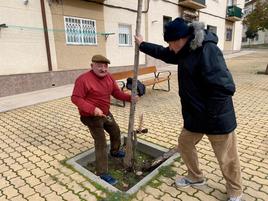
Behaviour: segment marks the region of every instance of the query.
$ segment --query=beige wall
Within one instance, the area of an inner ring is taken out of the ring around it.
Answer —
[[[105,28],[106,32],[112,32],[116,34],[111,35],[107,38],[106,45],[107,56],[111,59],[111,66],[126,66],[134,64],[134,44],[132,41],[132,46],[126,47],[120,47],[118,44],[118,23],[128,24],[132,26],[132,35],[136,34],[135,33],[136,25],[136,18],[137,14],[133,12],[122,9],[112,8],[104,6],[104,10]],[[150,1],[149,13],[143,13],[142,16],[141,33],[146,41],[161,44],[165,46],[167,45],[163,39],[163,16],[165,15],[174,18],[178,17],[178,6],[173,4],[162,1]],[[137,0],[120,1],[118,0],[106,0],[105,3],[137,10]],[[158,66],[164,64],[151,58],[148,58],[148,65],[155,64]],[[145,64],[145,54],[140,52],[140,64]],[[147,6],[146,1],[144,1],[143,10],[146,10]],[[170,0],[174,3],[178,2],[175,0]]]
[[[181,15],[179,11],[179,6],[177,6],[173,4],[162,1],[150,1],[150,11],[148,14],[147,23],[147,31],[148,31],[146,40],[153,43],[156,43],[165,47],[169,45],[164,41],[163,36],[163,16],[171,17],[172,19],[173,20]],[[167,64],[161,61],[148,56],[147,58],[148,60],[148,65],[155,65],[158,67],[162,67],[171,64]],[[175,3],[178,3],[178,1],[174,0],[169,1]]]
[[[200,18],[199,20],[205,23],[206,29],[207,27],[207,25],[216,26],[217,28],[217,35],[219,40],[218,45],[218,47],[222,50],[224,49],[225,33],[225,19],[226,15],[227,1],[206,1],[206,5],[207,7],[201,10],[200,14]],[[219,16],[220,17],[216,17],[212,16],[212,15]],[[204,12],[206,13],[201,13]],[[213,14],[211,15],[208,14]]]
[[[134,52],[135,44],[133,38],[134,33],[135,35],[136,27],[136,19],[137,15],[136,12],[128,11],[130,10],[116,8],[112,8],[105,6],[104,9],[105,28],[105,32],[110,32],[115,34],[108,36],[106,43],[106,50],[108,58],[111,60],[111,67],[120,66],[125,66],[134,65]],[[125,24],[131,26],[132,35],[131,39],[133,43],[129,46],[119,46],[119,38],[118,34],[119,28],[119,24]],[[133,10],[137,10],[137,0],[130,0],[126,1],[116,0],[106,0],[105,4],[113,5],[128,8]],[[145,14],[142,14],[141,34],[144,35],[145,33]],[[145,64],[145,56],[140,53],[140,64]],[[145,8],[143,5],[143,11]]]
[[[108,57],[111,59],[112,65],[110,66],[126,66],[134,64],[134,51],[135,45],[133,41],[131,46],[127,47],[123,47],[118,45],[118,27],[119,23],[131,25],[132,29],[132,35],[134,35],[136,30],[136,20],[137,14],[133,12],[122,9],[106,7],[105,5],[104,9],[105,29],[107,32],[111,32],[116,33],[108,37],[106,43],[106,49]],[[170,16],[174,18],[178,16],[178,7],[173,4],[168,3],[161,1],[150,1],[149,12],[142,14],[141,34],[143,35],[145,41],[153,42],[158,44],[167,45],[163,39],[163,15]],[[122,0],[106,0],[104,4],[119,6],[136,10],[138,1],[136,0],[120,1]],[[148,56],[147,65],[153,65],[160,66],[164,63],[149,57]],[[146,57],[144,53],[140,52],[140,57],[139,64],[142,65],[146,63]],[[149,0],[144,0],[142,9],[144,12],[147,8],[147,1]],[[177,0],[169,0],[174,3],[177,3]]]
[[[29,1],[28,5],[24,5],[22,0],[0,0],[0,23],[6,23],[9,28],[2,28],[0,31],[0,75],[4,75],[24,73],[41,72],[48,71],[45,43],[44,38],[42,18],[41,14],[40,1]]]
[[[242,35],[243,29],[242,20],[240,21],[238,21],[234,23],[234,37],[233,50],[239,50],[241,49],[242,39]],[[244,4],[245,4],[245,0],[237,0],[237,6],[241,8],[242,8],[242,12],[243,12]]]
[[[234,25],[233,32],[234,30],[233,39],[234,37],[233,45],[232,49],[235,51],[239,50],[241,49],[242,39],[242,32],[243,28],[242,21],[238,21],[234,23]]]
[[[97,45],[67,45],[66,42],[64,30],[64,16],[68,16],[84,18],[96,20],[96,24],[97,32],[104,32],[103,7],[102,5],[87,2],[83,1],[66,0],[61,4],[54,4],[51,8],[52,15],[53,21],[53,28],[56,30],[60,30],[54,32],[56,52],[57,58],[57,65],[59,70],[78,69],[85,68],[89,68],[90,64],[91,57],[95,54],[101,54],[106,55],[105,44],[105,37],[101,35],[97,35]]]
[[[162,1],[151,1],[150,6],[150,11],[148,14],[148,41],[160,44],[167,47],[167,43],[164,41],[163,36],[163,16],[173,17],[172,18],[173,20],[180,15],[179,11],[179,7],[173,4]],[[172,0],[169,2],[178,3],[178,1]]]

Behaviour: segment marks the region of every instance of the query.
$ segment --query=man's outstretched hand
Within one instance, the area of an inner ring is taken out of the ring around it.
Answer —
[[[142,35],[137,35],[139,36],[134,35],[135,42],[139,47],[140,45],[143,41],[143,39]]]

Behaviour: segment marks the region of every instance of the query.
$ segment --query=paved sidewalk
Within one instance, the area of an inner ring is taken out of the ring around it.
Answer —
[[[28,104],[37,103],[39,97],[41,101],[48,101],[42,103],[28,106],[20,105],[18,109],[14,109],[14,103],[9,111],[0,113],[0,201],[37,201],[45,200],[50,201],[66,200],[70,201],[83,200],[91,201],[104,199],[108,196],[107,192],[98,188],[90,181],[73,170],[62,165],[61,161],[68,159],[94,146],[93,141],[88,132],[87,128],[80,123],[77,109],[70,101],[71,85],[66,87],[62,95],[63,88],[58,88],[56,92],[44,91],[43,95],[32,92],[37,100]],[[227,59],[228,65],[233,74],[237,87],[237,91],[234,97],[234,102],[238,123],[236,131],[238,138],[244,188],[244,200],[249,201],[268,201],[268,95],[268,75],[257,75],[256,72],[265,68],[268,62],[268,51],[260,51]],[[185,165],[179,162],[173,164],[172,169],[178,173],[173,179],[163,176],[154,180],[152,184],[146,186],[138,192],[132,200],[152,201],[156,200],[171,201],[181,200],[186,201],[201,201],[226,200],[225,182],[220,171],[211,147],[206,137],[198,145],[198,149],[201,167],[208,179],[208,185],[198,189],[194,188],[178,189],[174,187],[173,180],[185,172]],[[176,72],[173,72],[171,92],[153,91],[148,88],[146,96],[142,97],[137,106],[137,116],[143,111],[145,127],[149,129],[149,133],[141,136],[141,138],[165,147],[170,148],[177,145],[177,138],[182,126],[182,122],[176,77]],[[119,124],[123,133],[127,131],[128,124],[129,104],[124,108],[112,106],[111,110]],[[7,108],[9,98],[5,97],[6,105],[0,108]],[[28,97],[24,95],[24,101]],[[50,101],[50,95],[54,100]],[[5,99],[1,98],[0,103]],[[15,99],[19,100],[17,95]]]

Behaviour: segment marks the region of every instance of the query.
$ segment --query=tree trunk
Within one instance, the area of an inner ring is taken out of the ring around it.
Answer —
[[[126,155],[124,158],[124,165],[126,169],[132,169],[133,167],[133,146],[134,126],[135,108],[136,104],[135,102],[131,102],[130,109],[129,121],[128,130],[128,134],[126,146]],[[132,91],[131,93],[132,101],[135,96],[136,96],[137,92],[137,78],[139,63],[139,48],[137,44],[135,44],[135,49],[134,68],[134,73],[132,83]],[[141,18],[142,10],[142,0],[138,0],[137,16],[136,23],[136,35],[140,35]]]
[[[266,73],[268,76],[268,63],[265,71],[265,75]]]

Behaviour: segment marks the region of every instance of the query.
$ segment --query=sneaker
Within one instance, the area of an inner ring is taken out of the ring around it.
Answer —
[[[206,184],[206,181],[205,180],[194,182],[189,179],[185,177],[180,178],[175,180],[175,184],[177,187],[184,188],[191,186],[200,186]]]
[[[123,158],[125,157],[125,152],[121,150],[120,150],[116,152],[110,152],[110,153],[112,157]]]
[[[242,201],[242,195],[241,195],[237,197],[231,197],[227,200],[230,201]]]
[[[101,177],[100,178],[107,182],[108,183],[112,185],[115,185],[118,181],[111,176],[112,175],[107,174],[103,174],[99,176]]]

